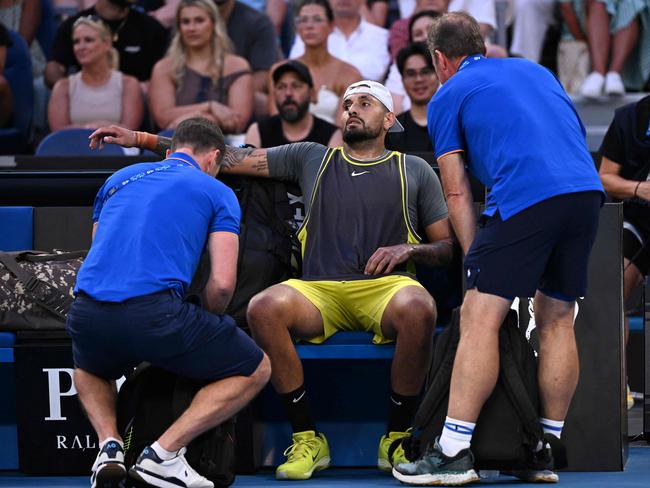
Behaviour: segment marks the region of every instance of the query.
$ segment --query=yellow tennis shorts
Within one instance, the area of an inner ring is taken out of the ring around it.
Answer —
[[[365,331],[374,333],[373,344],[383,344],[393,342],[382,335],[381,320],[385,309],[392,297],[401,289],[408,286],[417,286],[422,288],[421,284],[413,278],[401,275],[389,275],[377,278],[363,279],[347,281],[308,281],[296,279],[291,279],[281,283],[295,289],[309,300],[320,312],[323,320],[324,334],[307,340],[307,342],[318,344],[323,342],[339,331]]]

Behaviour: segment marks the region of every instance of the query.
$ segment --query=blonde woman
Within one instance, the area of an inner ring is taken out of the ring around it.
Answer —
[[[248,63],[244,58],[232,54],[231,44],[215,4],[210,0],[182,0],[179,4],[176,15],[176,33],[167,55],[154,66],[150,87],[150,108],[156,124],[162,129],[172,129],[185,118],[202,116],[217,122],[225,133],[242,133],[249,123],[253,110],[254,93],[252,72]]]
[[[48,109],[48,121],[52,131],[73,127],[95,128],[109,124],[118,124],[130,129],[136,129],[140,126],[143,116],[143,105],[142,96],[138,80],[117,70],[118,62],[118,55],[116,50],[112,48],[112,38],[110,30],[99,18],[92,16],[78,18],[74,24],[72,34],[74,54],[81,68],[80,72],[58,81],[54,86]]]

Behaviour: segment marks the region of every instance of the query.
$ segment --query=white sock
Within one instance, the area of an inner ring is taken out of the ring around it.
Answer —
[[[561,434],[564,426],[565,421],[560,421],[552,420],[544,418],[539,419],[541,425],[543,429],[544,434],[551,434],[558,438],[561,438]]]
[[[156,441],[151,446],[155,453],[164,461],[170,460],[178,455],[178,451],[168,451],[165,449]]]
[[[452,457],[458,454],[461,450],[469,448],[474,430],[476,424],[447,417],[446,418],[442,433],[439,440],[439,444],[445,456]]]
[[[556,421],[544,418],[539,419],[541,425],[543,429],[543,434],[550,434],[558,438],[561,438],[561,434],[564,426],[564,421]],[[539,441],[537,446],[536,451],[541,451],[543,447],[542,441]]]
[[[115,442],[121,446],[123,449],[123,442],[117,439],[112,437],[108,437],[101,442],[99,443],[99,447],[100,451],[108,442]]]

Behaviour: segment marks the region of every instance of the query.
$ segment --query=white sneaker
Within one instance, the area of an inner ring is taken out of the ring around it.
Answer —
[[[117,488],[122,481],[126,478],[126,469],[124,463],[124,454],[122,446],[116,440],[108,440],[99,452],[97,457],[92,467],[91,484],[91,488]]]
[[[145,448],[129,471],[131,477],[149,484],[149,485],[162,488],[214,488],[214,484],[196,472],[189,464],[184,456],[186,448],[181,449],[175,457],[167,461],[163,461],[150,446]]]
[[[620,74],[616,72],[610,71],[605,75],[604,88],[605,94],[610,95],[617,96],[621,96],[625,94],[625,88],[622,80]]]
[[[587,98],[599,98],[602,94],[605,81],[605,77],[601,74],[597,72],[591,72],[585,79],[581,87],[580,91],[581,95]]]

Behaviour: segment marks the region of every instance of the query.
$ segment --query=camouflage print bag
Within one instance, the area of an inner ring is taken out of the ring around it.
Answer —
[[[7,330],[11,331],[22,330],[65,329],[66,316],[74,298],[73,290],[77,275],[87,251],[52,253],[32,251],[23,251],[10,253],[0,252],[0,330]]]

